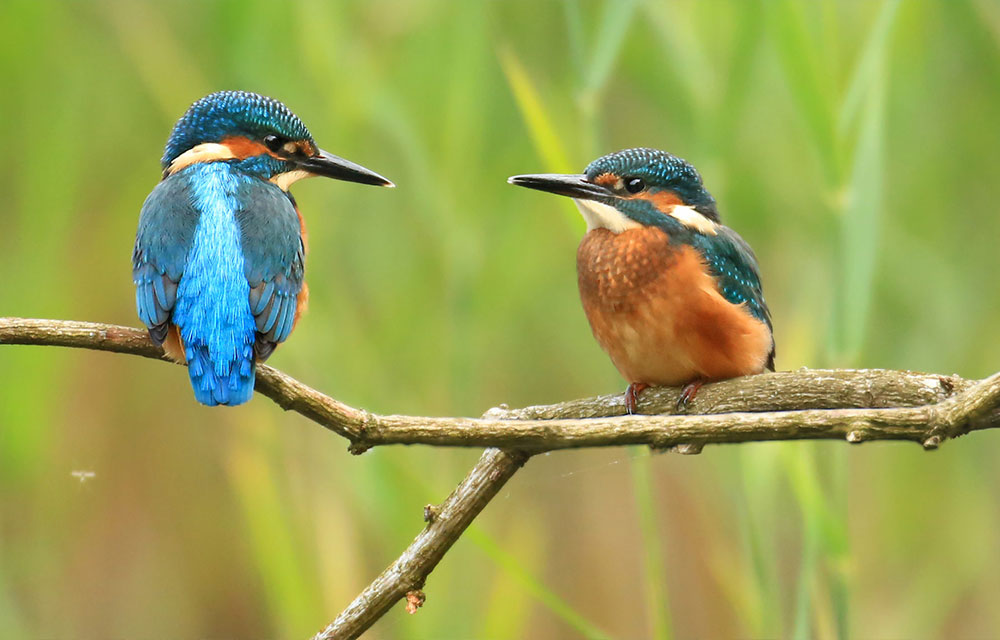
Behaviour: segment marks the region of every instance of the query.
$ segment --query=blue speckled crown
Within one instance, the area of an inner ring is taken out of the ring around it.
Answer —
[[[646,148],[632,148],[615,152],[599,158],[588,165],[585,171],[588,180],[592,181],[601,174],[609,173],[622,177],[640,177],[651,187],[667,189],[675,192],[687,205],[714,210],[715,200],[705,189],[700,175],[692,165],[683,159],[661,150]]]
[[[219,141],[228,136],[241,135],[256,139],[270,133],[276,133],[293,140],[313,139],[302,121],[281,102],[255,93],[242,91],[223,91],[211,94],[195,102],[176,123],[168,141],[161,163],[165,169],[173,160],[186,151],[202,143]]]
[[[649,185],[664,186],[675,183],[690,183],[698,186],[702,186],[702,180],[696,169],[685,160],[663,151],[649,148],[632,148],[615,152],[599,158],[588,165],[585,171],[589,181],[604,173],[610,173],[620,176],[634,176],[643,178]]]

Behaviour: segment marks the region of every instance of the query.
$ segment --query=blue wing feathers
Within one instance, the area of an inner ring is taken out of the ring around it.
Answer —
[[[279,294],[269,307],[270,311],[267,316],[263,323],[259,322],[266,317],[262,313],[257,319],[257,327],[259,332],[263,334],[267,334],[271,333],[278,316],[281,309],[281,295]]]
[[[190,249],[199,215],[190,205],[187,184],[181,180],[167,180],[158,184],[147,198],[142,207],[133,255],[133,277],[136,287],[137,310],[141,321],[147,326],[154,341],[161,343],[166,334],[166,325],[175,304],[177,284],[180,280],[187,254]]]
[[[296,310],[296,304],[297,300],[291,296],[287,296],[283,306],[283,317],[279,333],[277,334],[283,342],[290,335]]]
[[[258,188],[246,192],[241,200],[241,208],[236,217],[241,227],[244,258],[244,271],[251,288],[249,298],[257,329],[257,353],[260,360],[266,359],[276,344],[284,341],[290,334],[304,277],[304,250],[298,216],[292,203],[286,194],[275,188]]]
[[[250,299],[252,311],[256,316],[262,314],[270,301],[274,292],[275,284],[273,280],[269,281],[251,289],[250,295]]]
[[[139,266],[133,273],[133,278],[136,285],[136,297],[137,311],[141,321],[152,331],[163,325],[169,320],[170,312],[173,307],[176,290],[176,285],[160,274],[153,265],[146,263]]]
[[[296,310],[298,293],[301,289],[301,282],[295,283],[281,275],[268,282],[262,283],[255,289],[250,289],[251,304],[255,311],[256,324],[260,339],[277,344],[285,340],[291,332]],[[254,298],[259,298],[258,304],[254,307],[253,302]]]
[[[771,319],[763,294],[756,258],[749,246],[741,237],[729,228],[720,225],[716,236],[696,234],[692,243],[703,256],[713,276],[718,280],[720,291],[727,300],[735,304],[745,304],[752,314],[770,327]]]
[[[155,341],[162,343],[170,323],[178,327],[185,349],[195,399],[207,405],[244,403],[252,396],[254,384],[254,359],[266,357],[290,333],[303,276],[303,254],[298,216],[288,197],[275,186],[239,173],[226,163],[196,164],[162,181],[147,198],[142,210],[133,258],[137,313]]]
[[[727,300],[734,304],[745,304],[748,311],[773,331],[771,316],[763,294],[759,269],[756,258],[750,246],[734,231],[722,225],[718,225],[716,235],[693,234],[691,243],[702,254],[711,273],[717,279],[720,291]],[[768,359],[768,368],[773,370],[774,348],[772,339],[772,346]]]

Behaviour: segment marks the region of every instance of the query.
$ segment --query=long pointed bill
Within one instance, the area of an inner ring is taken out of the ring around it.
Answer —
[[[318,155],[298,161],[298,165],[304,170],[315,175],[364,184],[388,187],[395,187],[393,183],[384,177],[372,171],[350,161],[339,157],[319,149]]]
[[[579,199],[601,199],[613,196],[612,192],[602,186],[589,182],[583,174],[570,175],[560,174],[529,174],[513,176],[507,179],[509,184],[515,185]]]

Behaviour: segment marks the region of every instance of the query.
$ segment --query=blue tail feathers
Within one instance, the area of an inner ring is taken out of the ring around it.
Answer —
[[[182,282],[174,317],[184,344],[190,378],[196,399],[207,406],[224,405],[238,405],[247,402],[253,394],[255,373],[253,345],[255,338],[255,326],[245,291],[248,287],[245,279],[239,278],[211,282],[211,277],[189,284]],[[196,289],[199,284],[223,285],[204,289],[214,290],[214,295],[198,294],[190,295],[186,289]]]
[[[226,269],[210,268],[203,271],[193,269],[189,269],[180,283],[173,321],[178,326],[188,362],[190,378],[197,401],[207,405],[238,405],[246,402],[252,397],[254,386],[254,357],[253,346],[256,334],[256,325],[250,310],[248,296],[249,284],[239,271],[235,277]],[[219,262],[212,260],[211,265],[216,266]]]
[[[233,359],[212,359],[210,348],[204,345],[193,346],[185,345],[190,377],[196,400],[207,406],[224,405],[236,406],[245,403],[252,397],[255,382],[252,343],[238,347],[241,353],[235,354]]]

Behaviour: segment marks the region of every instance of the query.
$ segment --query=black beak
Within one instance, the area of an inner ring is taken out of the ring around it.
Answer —
[[[585,175],[581,174],[572,175],[556,174],[530,174],[513,176],[507,179],[509,184],[520,186],[579,199],[600,199],[613,197],[613,193],[606,188],[588,181]]]
[[[303,169],[315,175],[364,184],[388,187],[395,187],[393,183],[384,177],[357,164],[319,149],[318,154],[301,160],[297,160],[297,164]]]

